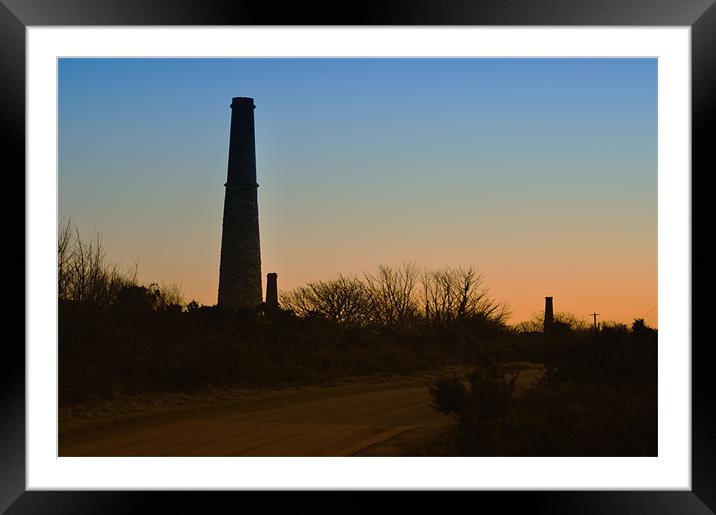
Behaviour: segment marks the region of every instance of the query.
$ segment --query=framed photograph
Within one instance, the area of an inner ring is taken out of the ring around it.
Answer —
[[[142,511],[150,501],[191,511],[214,501],[206,492],[190,499],[177,491],[221,491],[224,499],[256,490],[342,491],[344,506],[355,511],[374,501],[368,490],[465,491],[492,496],[506,506],[546,512],[712,513],[716,508],[710,350],[700,333],[708,304],[693,301],[715,285],[707,271],[716,259],[713,239],[697,237],[712,212],[704,198],[714,122],[716,9],[706,0],[656,7],[643,0],[620,2],[475,4],[383,3],[347,20],[331,12],[265,12],[240,3],[181,4],[150,2],[135,10],[120,2],[6,2],[0,9],[5,151],[24,167],[25,215],[25,342],[13,344],[4,365],[1,505],[9,513]]]

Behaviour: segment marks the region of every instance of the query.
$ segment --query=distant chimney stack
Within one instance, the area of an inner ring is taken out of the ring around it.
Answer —
[[[546,334],[551,333],[554,325],[553,302],[553,297],[545,297],[544,327],[543,331]]]
[[[277,278],[277,273],[268,273],[267,275],[266,304],[268,308],[274,309],[278,308]]]

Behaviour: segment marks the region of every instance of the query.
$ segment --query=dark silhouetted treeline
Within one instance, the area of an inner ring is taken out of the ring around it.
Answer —
[[[407,263],[398,268],[380,265],[375,273],[365,274],[363,278],[340,276],[333,280],[314,282],[285,293],[281,297],[281,303],[284,308],[302,317],[320,317],[344,326],[375,326],[405,329],[428,326],[443,327],[465,320],[481,320],[487,325],[504,326],[509,313],[506,305],[497,303],[490,295],[483,283],[483,276],[471,267],[428,269],[419,269],[415,264]]]

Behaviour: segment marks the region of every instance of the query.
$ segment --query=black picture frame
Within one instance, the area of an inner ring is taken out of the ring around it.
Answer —
[[[517,509],[541,513],[713,513],[716,509],[716,404],[714,400],[711,342],[705,331],[711,308],[708,295],[716,289],[716,240],[709,235],[710,215],[708,176],[716,169],[711,148],[716,140],[716,13],[715,0],[530,0],[393,1],[353,4],[334,3],[332,7],[313,6],[298,2],[279,8],[271,3],[237,1],[161,0],[0,0],[0,105],[3,154],[6,228],[14,238],[1,257],[7,275],[8,287],[5,321],[18,323],[25,308],[21,275],[15,271],[25,266],[25,224],[17,223],[19,209],[10,202],[12,197],[24,198],[25,134],[25,28],[29,26],[96,25],[409,25],[690,26],[692,42],[692,343],[692,370],[692,487],[691,491],[485,492],[455,493],[449,504],[467,502],[476,507],[495,501],[507,512]],[[25,491],[25,339],[5,337],[0,362],[2,387],[0,391],[0,508],[10,513],[109,513],[146,511],[150,505],[161,506],[163,512],[214,512],[218,503],[242,504],[261,495],[260,503],[266,503],[265,494],[250,492],[69,492]],[[311,511],[352,512],[371,510],[385,502],[384,493],[354,492],[331,492],[309,502]],[[299,509],[306,496],[272,492],[269,507]],[[423,492],[411,494],[411,503],[431,511],[445,506],[441,496],[426,497]]]

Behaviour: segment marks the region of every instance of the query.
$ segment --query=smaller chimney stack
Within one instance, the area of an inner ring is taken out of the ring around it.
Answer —
[[[274,309],[278,308],[277,278],[277,273],[268,273],[267,275],[266,304],[268,308]]]
[[[554,323],[553,306],[553,297],[545,297],[544,327],[543,332],[546,334],[551,333],[553,328]]]

